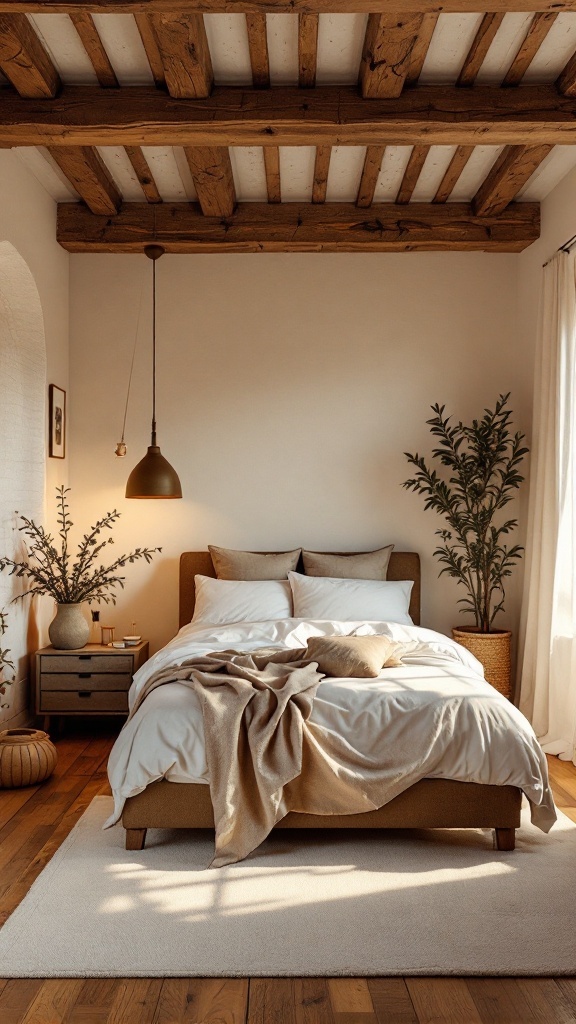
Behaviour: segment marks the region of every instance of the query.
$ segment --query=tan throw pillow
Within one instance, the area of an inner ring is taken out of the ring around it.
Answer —
[[[261,580],[284,580],[288,578],[288,571],[295,571],[302,549],[279,553],[260,553],[245,551],[241,551],[208,545],[212,560],[218,579],[250,581]]]
[[[307,659],[318,663],[319,670],[326,675],[340,677],[373,678],[379,675],[381,669],[401,666],[402,662],[397,656],[400,645],[383,636],[328,636],[326,637],[314,637],[309,640],[306,652]]]
[[[392,544],[375,551],[345,555],[302,551],[305,575],[312,576],[352,579],[386,580],[388,564],[394,545]]]

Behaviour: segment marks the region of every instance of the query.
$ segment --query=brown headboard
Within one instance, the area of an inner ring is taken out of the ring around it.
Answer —
[[[217,578],[209,551],[200,552],[184,552],[180,559],[179,596],[179,627],[191,622],[195,604],[195,593],[194,576],[198,574]],[[392,552],[388,568],[387,580],[414,580],[409,609],[411,618],[416,625],[420,625],[420,556],[413,552]]]

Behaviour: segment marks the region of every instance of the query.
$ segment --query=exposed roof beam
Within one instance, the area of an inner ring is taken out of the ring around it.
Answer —
[[[315,86],[317,65],[317,51],[319,16],[315,14],[300,14],[298,20],[298,58],[299,74],[298,81],[300,87],[311,88]]]
[[[279,148],[275,146],[263,147],[268,203],[281,203],[281,179],[280,175]]]
[[[77,191],[93,214],[115,215],[120,207],[122,199],[99,154],[91,147],[49,147],[50,154]]]
[[[398,97],[402,91],[410,66],[412,54],[422,22],[422,15],[395,15],[369,14],[364,41],[359,79],[362,95],[366,98],[379,98]]]
[[[266,18],[265,14],[246,14],[246,22],[253,84],[255,88],[268,88],[270,84],[269,57],[268,48]]]
[[[141,148],[138,147],[126,146],[125,150],[147,201],[151,203],[158,203],[162,202],[162,198],[159,192],[151,170]]]
[[[203,98],[209,95],[213,84],[213,75],[210,54],[202,15],[195,14],[189,15],[161,14],[153,15],[151,21],[164,70],[166,85],[171,96],[175,98]]]
[[[388,203],[375,206],[368,211],[359,211],[354,205],[345,203],[313,204],[286,203],[275,205],[252,203],[239,204],[231,218],[204,218],[195,204],[144,204],[125,204],[116,218],[94,217],[79,204],[59,205],[57,237],[62,246],[70,252],[141,252],[148,243],[160,244],[168,252],[224,252],[353,251],[390,252],[422,250],[468,250],[518,252],[530,244],[539,236],[539,205],[531,203],[512,204],[499,218],[478,218],[469,204],[413,204],[408,208]]]
[[[521,81],[545,38],[552,27],[557,17],[557,13],[548,13],[546,14],[536,14],[532,20],[527,33],[503,81],[502,85],[506,87],[519,85]]]
[[[371,206],[373,199],[385,151],[386,146],[367,146],[361,179],[357,195],[356,204],[358,207],[365,208]]]
[[[95,71],[99,84],[106,88],[114,88],[119,86],[118,80],[91,15],[86,13],[76,13],[72,12],[70,16],[76,30]]]
[[[457,82],[457,86],[471,86],[474,82],[496,34],[503,20],[504,14],[491,13],[484,15],[462,67]]]
[[[576,96],[576,54],[575,52],[564,68],[557,80],[556,85],[561,94],[572,97]]]
[[[183,14],[200,13],[382,13],[384,0],[0,0],[0,12],[20,13],[69,13],[73,11],[96,13],[179,13]],[[481,0],[482,11],[493,12],[519,12],[576,10],[576,0]],[[478,13],[479,0],[402,0],[402,13]]]
[[[458,146],[442,179],[432,202],[437,203],[443,203],[447,201],[451,194],[465,167],[473,152],[474,147],[470,146]]]
[[[313,180],[312,203],[317,204],[325,202],[327,189],[327,185],[332,149],[330,146],[321,146],[316,148],[315,161]]]
[[[412,150],[398,193],[396,199],[396,203],[401,204],[407,204],[410,200],[429,152],[430,146],[415,145]]]
[[[176,100],[149,86],[111,90],[83,86],[65,87],[56,99],[25,100],[4,89],[0,97],[0,146],[61,145],[233,146],[238,145],[436,145],[539,145],[576,144],[576,101],[571,97],[559,95],[554,86],[538,85],[506,90],[480,86],[470,89],[433,85],[405,91],[394,100],[363,100],[352,87],[319,87],[305,92],[293,87],[262,90],[218,87],[204,100]]]
[[[236,203],[236,196],[229,152],[227,148],[212,148],[208,147],[196,148],[186,147],[185,153],[193,180],[197,195],[203,214],[210,217],[227,217],[232,214]]]
[[[151,20],[147,14],[135,13],[135,19],[146,54],[156,86],[161,88],[166,86],[164,67],[157,40]]]
[[[419,31],[411,53],[408,69],[405,81],[405,87],[413,87],[419,79],[436,26],[440,14],[434,13],[423,14],[423,16]]]
[[[57,71],[25,15],[21,14],[10,16],[0,14],[0,69],[21,96],[29,98],[52,97],[56,95],[61,85]]]
[[[548,154],[552,146],[537,146],[506,147],[500,155],[476,194],[473,201],[474,210],[480,215],[489,216],[501,214],[513,200],[535,170]]]

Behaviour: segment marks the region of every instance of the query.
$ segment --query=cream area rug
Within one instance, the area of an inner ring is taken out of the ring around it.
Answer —
[[[245,862],[219,869],[206,869],[213,851],[213,836],[207,832],[149,831],[144,852],[125,852],[123,829],[101,830],[111,808],[110,797],[96,798],[0,932],[0,976],[5,977],[191,976],[538,975],[576,974],[576,825],[562,814],[548,837],[527,824],[517,833],[517,851],[503,854],[492,849],[492,833],[482,830],[361,833],[306,831],[275,834]]]

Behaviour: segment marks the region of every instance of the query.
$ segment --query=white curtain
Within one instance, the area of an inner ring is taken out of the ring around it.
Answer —
[[[531,484],[526,555],[523,627],[524,652],[522,668],[520,708],[532,723],[545,751],[576,763],[576,379],[576,272],[574,255],[560,252],[544,267],[536,364]]]

